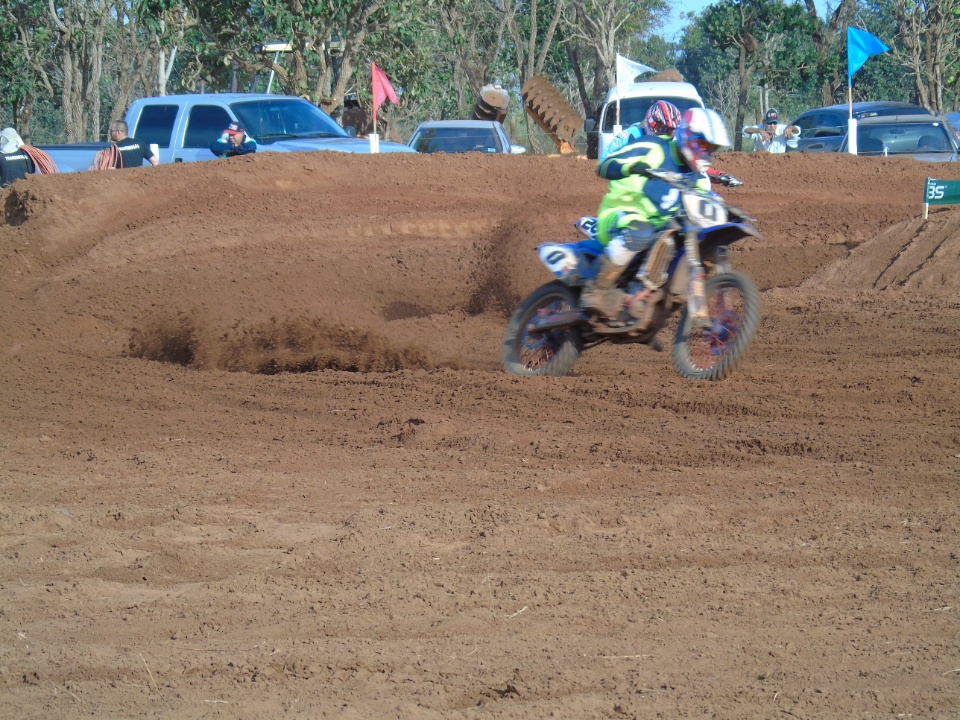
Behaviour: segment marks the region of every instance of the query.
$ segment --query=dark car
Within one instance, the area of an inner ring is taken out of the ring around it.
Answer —
[[[788,148],[788,151],[811,152],[838,152],[846,133],[851,110],[847,104],[840,104],[805,111],[790,123],[801,128],[801,132],[797,148]],[[928,111],[915,104],[893,101],[861,102],[852,104],[852,116],[858,120],[871,117],[897,115],[931,115]]]
[[[420,153],[432,153],[436,152],[451,153],[473,152],[511,154],[520,154],[526,152],[526,148],[511,143],[502,125],[496,121],[472,120],[442,120],[423,122],[417,127],[407,145]]]
[[[894,116],[876,116],[859,119],[857,126],[857,155],[913,157],[918,160],[934,162],[948,162],[957,160],[960,146],[956,133],[945,116],[898,115]],[[849,138],[845,136],[839,152],[847,152]]]

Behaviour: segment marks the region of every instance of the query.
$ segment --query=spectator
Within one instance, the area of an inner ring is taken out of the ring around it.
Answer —
[[[761,148],[770,153],[784,153],[788,147],[797,148],[801,130],[798,126],[780,124],[778,110],[771,108],[766,111],[763,126],[747,126],[743,128],[742,133],[743,137],[752,139],[754,143],[754,150]]]
[[[215,142],[211,144],[210,149],[213,154],[222,158],[251,154],[257,151],[257,143],[254,138],[246,134],[244,127],[238,123],[234,122],[229,125]]]
[[[6,187],[16,180],[25,178],[27,174],[36,172],[36,166],[29,154],[22,150],[24,142],[14,128],[8,127],[0,131],[0,187]]]
[[[159,160],[148,145],[128,136],[128,124],[122,120],[117,120],[111,123],[109,130],[109,140],[115,144],[116,152],[111,153],[106,159],[106,168],[122,168],[141,167],[145,161],[154,166],[159,166]]]
[[[945,150],[945,142],[943,136],[924,135],[918,140],[917,149],[921,151],[932,152],[940,152]]]

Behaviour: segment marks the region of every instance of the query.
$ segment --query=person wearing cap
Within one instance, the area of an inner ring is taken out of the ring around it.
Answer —
[[[8,127],[0,131],[0,187],[6,187],[16,180],[25,178],[27,174],[36,172],[36,166],[30,155],[22,150],[24,142],[14,128]]]
[[[123,120],[116,120],[109,126],[109,139],[115,145],[118,152],[112,153],[110,166],[117,169],[122,168],[142,167],[144,162],[148,162],[153,166],[159,166],[159,160],[153,152],[147,143],[138,141],[128,135],[128,124]]]
[[[254,138],[246,134],[244,127],[238,123],[234,122],[229,124],[217,140],[211,144],[210,149],[213,154],[222,158],[251,154],[257,152],[257,143]]]
[[[780,124],[778,110],[771,108],[765,113],[763,126],[747,126],[743,128],[742,133],[743,137],[754,140],[754,150],[762,149],[770,153],[785,153],[788,147],[797,148],[801,130],[798,126]]]

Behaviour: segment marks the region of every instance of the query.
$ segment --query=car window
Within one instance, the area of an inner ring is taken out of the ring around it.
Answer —
[[[419,131],[411,141],[410,145],[420,153],[443,152],[453,153],[468,152],[500,153],[505,151],[501,142],[492,128],[428,127]]]
[[[802,135],[806,135],[809,130],[814,126],[814,115],[811,113],[803,113],[790,123],[800,128]]]
[[[837,112],[817,112],[815,125],[817,129],[816,134],[819,137],[825,137],[838,136],[844,134],[846,130],[847,119]]]
[[[209,148],[210,146],[233,120],[223,107],[211,105],[197,105],[192,108],[189,115],[184,142],[184,148]]]
[[[859,127],[857,133],[858,154],[883,154],[890,155],[926,153],[953,152],[953,148],[944,126],[939,123],[892,123]]]
[[[249,101],[245,100],[231,103],[230,107],[234,111],[247,132],[262,144],[269,144],[270,141],[293,135],[303,137],[349,137],[345,130],[320,108],[301,98],[279,98]]]
[[[663,99],[675,105],[681,113],[690,108],[703,106],[697,100],[689,98],[663,97],[644,97],[640,98],[625,98],[620,101],[620,125],[625,128],[643,121],[647,111],[654,102]],[[607,106],[603,121],[602,132],[608,133],[612,132],[617,120],[617,104],[615,100]]]
[[[178,105],[165,105],[147,105],[142,109],[132,136],[139,141],[149,144],[155,144],[161,148],[169,148],[173,128],[179,109]]]

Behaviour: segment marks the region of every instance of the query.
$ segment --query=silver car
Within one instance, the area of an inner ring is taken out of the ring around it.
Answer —
[[[848,119],[850,115],[858,121],[869,117],[918,114],[929,116],[929,112],[920,106],[906,102],[892,101],[853,102],[852,107],[845,104],[833,105],[809,110],[796,117],[790,124],[801,128],[801,134],[796,148],[787,148],[787,152],[836,152],[840,147],[847,131]]]
[[[497,154],[521,154],[527,152],[525,147],[511,143],[502,125],[495,121],[469,120],[441,120],[423,122],[417,127],[407,145],[421,153],[433,153],[437,152],[450,153],[477,152]]]
[[[898,115],[863,118],[857,122],[857,155],[912,157],[919,160],[937,162],[957,161],[960,154],[960,141],[946,117],[941,115]],[[849,137],[845,136],[839,152],[848,152]]]

